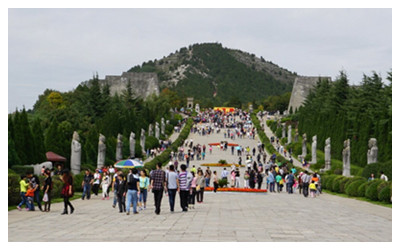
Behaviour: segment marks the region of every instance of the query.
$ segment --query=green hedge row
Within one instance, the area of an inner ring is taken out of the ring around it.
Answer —
[[[365,178],[360,176],[350,177],[346,177],[339,175],[329,175],[325,174],[321,176],[322,188],[329,190],[333,192],[346,194],[353,197],[365,197],[371,200],[376,201],[381,201],[391,203],[392,191],[392,185],[391,181],[386,182],[382,180],[378,179],[373,181],[369,181]]]
[[[184,127],[181,131],[178,137],[172,144],[170,147],[150,161],[146,163],[144,167],[149,170],[155,169],[158,162],[161,162],[164,166],[170,159],[170,155],[172,151],[177,152],[179,146],[181,146],[189,135],[193,122],[192,118],[188,118]]]

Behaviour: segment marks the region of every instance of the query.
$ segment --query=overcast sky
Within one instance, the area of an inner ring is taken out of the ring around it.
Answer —
[[[358,84],[361,80],[363,73],[370,75],[372,71],[379,72],[384,79],[392,66],[392,9],[8,9],[8,111],[12,112],[23,107],[30,109],[46,88],[62,91],[72,90],[80,83],[91,78],[96,71],[102,79],[106,75],[118,75],[136,65],[149,60],[159,59],[191,44],[207,42],[219,42],[225,47],[242,50],[260,56],[300,75],[337,77],[339,70],[345,70],[352,84]]]

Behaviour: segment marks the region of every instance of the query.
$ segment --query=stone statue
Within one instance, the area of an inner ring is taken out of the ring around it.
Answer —
[[[151,124],[149,124],[148,135],[148,136],[152,136],[153,134],[153,125]]]
[[[324,168],[326,171],[331,169],[331,147],[330,143],[331,143],[330,137],[325,140],[325,146],[324,150],[325,156],[325,168]]]
[[[116,161],[122,160],[123,158],[122,151],[123,147],[122,136],[121,134],[118,134],[117,138],[116,153]]]
[[[165,135],[165,119],[163,118],[161,118],[161,134],[164,135]]]
[[[169,125],[170,124],[170,120],[166,120],[166,124]]]
[[[312,157],[311,164],[316,164],[317,162],[317,137],[316,135],[312,137],[312,146],[311,144]]]
[[[343,160],[343,176],[350,177],[350,139],[348,139],[344,141],[344,148],[342,152]]]
[[[159,124],[157,121],[155,124],[155,136],[158,140],[160,137],[160,129]]]
[[[307,136],[305,132],[302,137],[303,138],[302,147],[302,157],[305,158],[307,154],[307,145],[306,147],[307,143],[306,145],[307,141]]]
[[[195,111],[198,113],[200,113],[200,107],[198,103],[195,105]]]
[[[70,167],[73,174],[79,174],[81,170],[81,145],[79,141],[80,140],[79,135],[76,131],[74,131],[71,144],[71,158]]]
[[[130,158],[135,158],[135,148],[136,142],[135,137],[135,133],[131,132],[129,140],[130,152]]]
[[[295,135],[294,142],[298,142],[298,140],[299,134],[297,129],[296,128]]]
[[[106,140],[105,136],[101,134],[99,135],[98,150],[98,155],[97,164],[97,168],[101,168],[103,167],[105,163],[106,149],[106,143],[105,145]]]
[[[286,124],[284,123],[282,123],[282,138],[285,138],[286,136]]]
[[[290,124],[288,127],[288,139],[287,143],[290,144],[292,140],[292,127]]]
[[[141,130],[140,145],[142,149],[142,152],[145,152],[145,138],[146,140],[145,135],[145,131],[146,130],[142,129]]]
[[[368,141],[368,146],[369,148],[367,154],[367,164],[376,163],[377,161],[378,151],[377,142],[376,138],[370,138],[369,143]]]

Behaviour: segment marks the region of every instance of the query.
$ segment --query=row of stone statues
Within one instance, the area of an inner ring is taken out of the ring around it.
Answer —
[[[79,135],[76,131],[74,131],[72,140],[71,145],[71,163],[70,161],[71,171],[75,174],[79,174],[81,170],[81,145]],[[106,139],[104,135],[100,134],[99,136],[98,149],[97,168],[103,167],[105,163],[106,151]],[[116,153],[116,161],[124,159],[123,158],[122,150],[123,148],[122,134],[118,134],[117,138]],[[130,159],[135,157],[135,148],[136,144],[135,133],[131,132],[129,139]],[[161,120],[161,131],[158,122],[155,123],[155,137],[159,140],[160,132],[165,136],[165,122],[163,117]],[[144,154],[145,152],[145,140],[146,138],[144,129],[141,129],[140,141],[140,145]],[[148,132],[150,137],[153,133],[153,127],[150,123]],[[169,122],[167,119],[167,125]]]

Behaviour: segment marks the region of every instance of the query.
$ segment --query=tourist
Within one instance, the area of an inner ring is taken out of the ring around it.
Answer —
[[[101,178],[101,174],[99,173],[99,169],[96,169],[94,175],[93,188],[93,192],[95,196],[98,196],[98,192]]]
[[[63,196],[64,202],[64,210],[62,214],[61,212],[62,215],[67,214],[68,214],[68,205],[70,208],[70,213],[71,215],[74,211],[74,208],[69,200],[69,198],[73,196],[73,178],[69,171],[70,170],[64,169],[63,172],[62,176],[60,176],[60,178],[64,184],[61,193],[62,198]]]
[[[246,170],[244,176],[244,188],[249,188],[249,179],[250,177],[249,172],[250,171]]]
[[[388,177],[385,175],[383,171],[379,172],[381,173],[380,179],[386,181],[388,181]]]
[[[119,210],[119,214],[120,213],[126,212],[125,199],[126,193],[126,182],[122,173],[121,171],[117,176],[117,180],[116,178],[114,189],[115,187],[115,191],[117,198]]]
[[[279,171],[275,177],[275,182],[276,182],[278,194],[279,193],[282,191],[283,184],[283,180],[281,174],[280,175]]]
[[[140,196],[140,183],[139,179],[134,176],[137,174],[137,169],[129,169],[129,173],[127,177],[127,181],[125,191],[126,201],[127,199],[126,206],[126,214],[129,215],[130,213],[130,207],[132,204],[133,208],[133,214],[138,214],[137,207],[138,193]]]
[[[188,211],[188,200],[191,182],[193,177],[192,176],[187,170],[186,172],[186,165],[183,164],[179,167],[181,168],[181,172],[179,175],[179,186],[180,202],[183,213]]]
[[[313,198],[317,197],[316,196],[317,188],[315,182],[316,181],[311,181],[310,185],[309,186],[310,192],[310,196]]]
[[[46,169],[44,173],[45,177],[43,188],[44,192],[43,202],[44,200],[44,212],[50,212],[51,200],[52,182],[51,173],[49,169]]]
[[[110,179],[108,175],[108,172],[107,171],[103,173],[103,176],[101,184],[102,184],[102,199],[103,201],[106,197],[108,201],[109,199],[108,188],[110,184]]]
[[[236,174],[234,169],[232,169],[231,172],[230,177],[231,175],[231,187],[234,187],[235,186]]]
[[[260,171],[258,171],[257,175],[257,179],[258,189],[261,189],[263,178],[263,174],[261,169]]]
[[[300,172],[298,178],[298,182],[299,194],[302,194],[303,185],[302,180],[303,172]]]
[[[139,182],[140,180],[140,191],[139,206],[139,210],[143,210],[146,209],[146,205],[148,189],[150,182],[149,178],[147,177],[146,172],[145,170],[141,170],[140,173]]]
[[[29,183],[28,186],[25,196],[26,196],[26,203],[28,207],[28,211],[35,211],[34,204],[34,198],[35,188],[34,188],[32,183]]]
[[[216,193],[218,188],[219,182],[218,184],[219,179],[218,181],[217,171],[214,171],[213,174],[214,176],[213,177],[214,193]]]
[[[307,169],[302,176],[301,178],[303,187],[303,193],[304,197],[308,197],[309,190],[309,186],[311,178],[308,174],[308,173]]]
[[[251,189],[254,189],[255,188],[256,178],[256,174],[254,170],[255,169],[251,169],[251,170],[249,174],[249,185]]]
[[[58,164],[57,163],[56,172],[55,170],[54,175],[62,175],[62,169],[63,171],[62,166],[63,165]]]
[[[207,167],[205,173],[205,183],[206,187],[209,187],[210,185],[210,181],[212,173],[211,172],[210,167]]]
[[[19,182],[20,186],[20,193],[21,201],[17,207],[17,208],[20,212],[22,208],[21,208],[24,203],[27,211],[29,208],[27,203],[27,199],[26,195],[27,189],[29,185],[26,181],[26,177],[25,175],[21,175],[21,181]]]
[[[34,190],[34,199],[36,202],[40,211],[42,211],[40,196],[40,184],[39,179],[37,175],[33,175],[32,173],[28,173],[27,176],[29,180],[30,184],[31,183]]]
[[[174,212],[175,199],[177,190],[179,189],[179,184],[178,175],[175,171],[175,166],[173,165],[169,165],[169,171],[167,172],[167,176],[166,178],[167,182],[168,196],[169,198],[170,212]]]
[[[238,188],[240,187],[240,172],[237,168],[235,171],[235,187]]]
[[[316,187],[317,192],[319,188],[318,184],[319,182],[319,179],[317,173],[314,173],[311,178],[311,181],[313,181]]]
[[[287,175],[286,180],[287,178],[287,189],[289,190],[287,190],[289,194],[293,194],[293,187],[295,179],[293,172],[291,172]]]
[[[91,194],[91,186],[93,183],[94,178],[92,174],[91,174],[89,170],[85,170],[85,174],[83,178],[82,185],[83,191],[81,199],[84,200],[86,196],[89,201]]]
[[[118,200],[117,201],[118,197],[117,192],[117,187],[119,182],[118,175],[122,173],[121,171],[116,171],[118,172],[115,172],[113,176],[111,185],[110,186],[112,187],[112,191],[114,194],[113,203],[112,207],[115,208]]]
[[[196,186],[196,196],[198,204],[203,202],[204,193],[205,183],[205,179],[203,173],[203,172],[200,168],[197,173]]]
[[[370,178],[369,176],[368,181],[372,181],[376,178],[374,178],[374,173],[371,173]]]
[[[154,195],[155,212],[158,216],[159,215],[161,210],[161,203],[164,190],[167,191],[166,182],[166,176],[165,172],[161,169],[162,165],[159,161],[156,166],[156,170],[153,170],[151,174],[151,181],[150,188],[151,188]]]
[[[190,183],[189,197],[188,208],[190,209],[194,209],[196,193],[197,193],[196,186],[197,186],[196,183],[197,177],[195,173],[195,171],[191,171],[190,173],[193,177]]]

